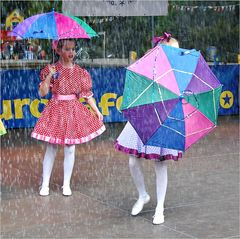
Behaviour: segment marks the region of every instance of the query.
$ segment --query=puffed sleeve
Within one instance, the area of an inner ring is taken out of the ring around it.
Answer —
[[[90,75],[85,69],[81,69],[81,73],[80,76],[81,74],[80,83],[80,98],[86,98],[88,99],[92,97],[93,96],[92,87],[92,80]]]
[[[48,74],[50,73],[49,68],[50,65],[46,65],[40,72],[40,78],[41,82],[39,84],[39,88],[41,85],[45,80]],[[50,88],[52,88],[53,84],[53,82],[50,82]]]

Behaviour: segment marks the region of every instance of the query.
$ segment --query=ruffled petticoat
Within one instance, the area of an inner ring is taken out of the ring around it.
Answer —
[[[128,121],[123,130],[115,142],[115,148],[120,151],[127,154],[132,155],[133,155],[138,158],[143,158],[151,160],[157,160],[161,161],[166,160],[173,160],[177,161],[180,158],[182,158],[182,151],[164,148],[153,146],[148,146],[144,145],[135,130],[129,122]]]

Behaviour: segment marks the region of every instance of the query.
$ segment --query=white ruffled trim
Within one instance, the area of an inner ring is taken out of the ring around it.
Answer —
[[[54,144],[68,145],[72,145],[84,143],[89,141],[103,133],[106,129],[104,125],[100,128],[100,129],[87,136],[83,137],[79,139],[64,139],[64,140],[57,138],[55,138],[48,136],[41,135],[37,133],[33,132],[32,131],[31,137],[35,138],[36,139],[48,142]]]

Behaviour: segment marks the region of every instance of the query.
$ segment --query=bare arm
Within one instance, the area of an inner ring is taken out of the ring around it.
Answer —
[[[86,101],[90,106],[94,112],[97,116],[99,120],[103,120],[103,116],[97,107],[92,97],[84,100],[86,100]]]
[[[44,81],[44,83],[43,81],[39,88],[39,93],[41,97],[43,97],[47,95],[49,91],[50,87],[50,82],[52,77],[56,72],[56,71],[55,67],[51,67],[49,66],[50,73],[47,75]]]
[[[50,87],[50,81],[52,77],[51,72],[46,78],[44,82],[43,81],[39,88],[39,93],[41,97],[43,97],[48,94]]]

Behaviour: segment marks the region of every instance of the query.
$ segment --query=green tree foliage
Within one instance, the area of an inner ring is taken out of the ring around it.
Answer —
[[[127,57],[129,51],[136,51],[139,57],[143,55],[151,47],[152,31],[154,31],[154,35],[160,36],[163,31],[171,32],[173,36],[179,40],[181,48],[194,48],[201,51],[203,55],[207,55],[206,49],[210,46],[216,46],[221,61],[226,62],[236,62],[239,51],[239,1],[169,1],[168,16],[156,16],[152,19],[152,17],[117,17],[113,22],[104,22],[100,24],[93,24],[92,27],[97,30],[106,32],[106,43],[107,52],[111,52],[117,57]],[[231,10],[226,6],[235,6]],[[152,20],[154,21],[154,29],[152,29]],[[92,22],[89,17],[87,21]],[[216,9],[213,7],[219,7]]]
[[[239,1],[170,1],[169,14],[165,19],[171,25],[171,30],[178,40],[179,39],[181,47],[186,48],[194,48],[201,51],[206,56],[206,50],[208,46],[213,46],[217,47],[221,61],[226,62],[236,62],[239,51]],[[193,11],[179,8],[177,11],[177,6],[179,7],[183,6],[196,7]],[[156,27],[156,31],[161,31],[161,25]],[[229,6],[235,6],[230,10]],[[163,26],[167,28],[167,25]]]

